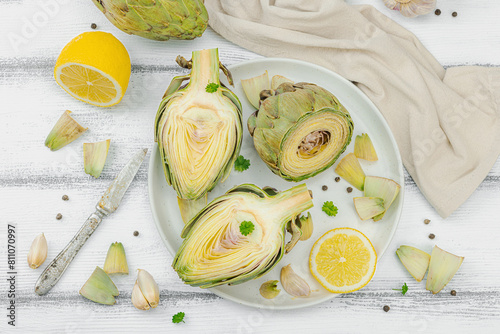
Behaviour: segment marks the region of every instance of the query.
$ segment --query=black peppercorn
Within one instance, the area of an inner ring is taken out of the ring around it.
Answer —
[[[62,218],[62,214],[60,213],[59,212],[56,216],[57,221],[58,220],[61,220]]]
[[[323,184],[322,189],[324,191],[328,190],[328,188],[325,184],[324,186]]]
[[[383,308],[384,311],[387,312],[391,309],[390,308],[388,305],[385,305]]]
[[[134,236],[138,236],[139,234],[139,232],[138,231],[134,231],[133,234]]]
[[[92,29],[96,29],[97,27],[98,26],[94,23],[92,23],[91,26]]]
[[[455,290],[451,290],[450,293],[452,296],[456,296],[456,291]]]
[[[335,177],[335,182],[339,182],[340,181],[340,177]]]
[[[62,198],[62,200],[67,201],[69,200],[69,197],[67,195],[63,195]]]
[[[458,13],[457,12],[453,12],[452,15],[453,17],[457,17],[458,15]]]
[[[353,190],[353,188],[351,187],[349,187],[346,189],[348,193],[351,193]]]
[[[430,238],[428,239],[434,239],[435,237],[435,235],[431,233],[431,235],[430,233],[428,237]]]
[[[430,220],[429,219],[425,219],[424,222],[424,224],[429,224],[430,222]]]
[[[441,10],[440,9],[436,9],[435,11],[435,15],[439,16],[440,14],[441,16]]]

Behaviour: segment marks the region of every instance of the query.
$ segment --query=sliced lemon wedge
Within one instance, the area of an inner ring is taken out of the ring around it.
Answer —
[[[377,260],[377,256],[374,248],[370,241],[364,234],[357,230],[350,228],[337,228],[326,233],[319,239],[316,242],[312,248],[309,261],[311,273],[322,286],[329,291],[335,293],[346,293],[356,291],[367,285],[372,278],[375,272]]]
[[[87,32],[76,37],[64,47],[57,61],[54,72],[56,82],[68,93],[77,99],[99,107],[109,107],[120,102],[127,88],[131,71],[130,57],[122,43],[111,34],[103,32]]]

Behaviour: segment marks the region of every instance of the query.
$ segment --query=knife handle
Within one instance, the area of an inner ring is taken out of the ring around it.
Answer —
[[[68,244],[52,261],[42,273],[36,283],[35,288],[35,292],[39,295],[45,295],[59,280],[71,262],[88,239],[96,229],[101,222],[106,213],[97,208],[96,212],[92,213],[78,232]]]

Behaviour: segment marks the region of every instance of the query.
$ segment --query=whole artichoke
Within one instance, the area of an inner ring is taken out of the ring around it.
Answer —
[[[302,231],[296,224],[296,217],[313,206],[312,197],[304,183],[282,192],[266,187],[262,189],[252,184],[244,184],[233,188],[223,195],[215,199],[199,212],[184,228],[181,235],[184,239],[174,258],[172,266],[179,276],[186,284],[207,288],[225,284],[236,285],[261,276],[269,271],[292,249],[302,236]],[[292,240],[285,244],[287,223],[291,225]],[[243,224],[254,227],[247,231],[242,228]]]
[[[259,110],[248,119],[248,128],[253,138],[255,148],[262,159],[273,172],[286,180],[298,182],[311,177],[330,167],[344,151],[351,140],[354,125],[348,112],[335,96],[328,91],[312,83],[296,83],[284,82],[274,90],[265,90],[261,92],[261,104]]]
[[[192,60],[188,61],[180,56],[176,61],[183,67],[191,68],[191,74],[173,78],[158,109],[155,122],[155,136],[163,163],[166,180],[176,190],[183,221],[188,222],[207,202],[207,193],[214,188],[218,181],[222,182],[227,178],[240,151],[243,130],[241,105],[236,95],[219,83],[219,67],[227,74],[231,84],[230,72],[220,64],[217,49],[193,51]],[[190,80],[186,85],[182,86],[183,80]]]
[[[165,41],[171,39],[193,39],[202,35],[207,26],[208,18],[208,14],[202,0],[93,0],[94,4],[102,11],[111,23],[121,30],[127,33],[136,35],[153,40]]]

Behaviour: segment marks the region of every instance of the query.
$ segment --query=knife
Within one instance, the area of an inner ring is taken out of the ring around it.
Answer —
[[[57,283],[71,262],[88,239],[100,224],[103,218],[114,212],[118,207],[124,195],[135,176],[147,153],[147,149],[142,149],[134,155],[134,156],[120,172],[98,202],[96,206],[96,211],[90,215],[82,227],[69,243],[54,259],[47,267],[40,276],[35,285],[35,292],[39,295],[44,295]]]

